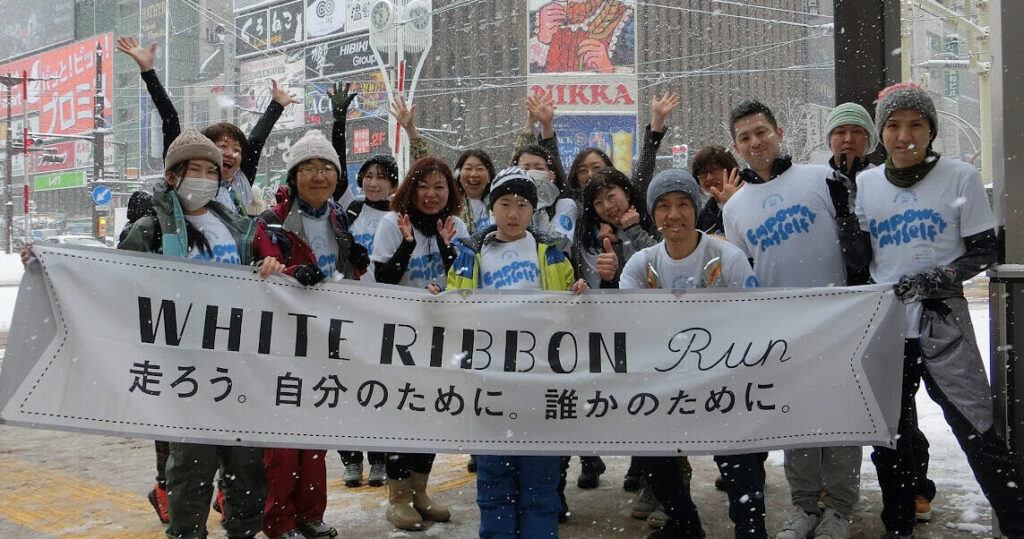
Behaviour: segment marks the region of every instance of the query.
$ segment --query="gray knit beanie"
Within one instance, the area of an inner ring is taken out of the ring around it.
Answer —
[[[190,128],[182,131],[169,146],[164,159],[165,163],[165,171],[169,171],[181,163],[196,159],[202,159],[212,162],[220,169],[223,163],[221,150],[208,138],[195,129]]]
[[[916,83],[909,82],[898,84],[885,88],[879,92],[877,102],[875,120],[876,132],[880,137],[884,126],[890,115],[895,111],[908,109],[921,112],[931,123],[931,141],[937,136],[937,111],[933,101],[925,89]]]
[[[867,132],[868,136],[867,154],[873,152],[878,143],[878,133],[875,129],[874,123],[870,115],[866,109],[858,103],[848,102],[836,106],[830,113],[826,122],[826,139],[830,138],[833,130],[839,127],[850,125],[861,127]]]
[[[290,156],[286,163],[286,168],[290,177],[294,168],[306,161],[317,158],[327,161],[333,164],[337,170],[340,178],[341,168],[339,157],[334,148],[319,130],[311,129],[293,144],[290,150]]]
[[[647,203],[649,214],[653,217],[655,204],[659,198],[669,193],[680,192],[689,198],[695,209],[695,217],[699,217],[702,198],[700,188],[697,182],[689,172],[679,169],[669,169],[659,173],[652,179],[647,191]]]

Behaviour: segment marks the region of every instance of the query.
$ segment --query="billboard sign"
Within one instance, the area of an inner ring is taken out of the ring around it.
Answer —
[[[554,125],[558,138],[559,151],[563,163],[568,165],[579,152],[588,147],[598,147],[611,157],[615,168],[627,175],[631,174],[633,157],[636,150],[637,132],[636,115],[624,114],[622,115],[556,115]]]
[[[602,0],[567,3],[563,0],[529,0],[530,15],[528,19],[528,53],[529,74],[578,73],[624,74],[636,72],[636,47],[635,4],[634,0]]]
[[[326,42],[307,47],[306,52],[306,61],[307,78],[319,78],[334,77],[377,69],[377,64],[375,56],[370,48],[368,33],[362,33],[334,41]]]

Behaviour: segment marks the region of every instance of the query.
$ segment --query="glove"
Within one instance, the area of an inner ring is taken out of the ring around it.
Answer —
[[[843,217],[851,215],[855,206],[857,190],[855,179],[857,173],[860,169],[862,164],[859,157],[855,157],[852,163],[848,165],[846,154],[842,154],[840,158],[840,165],[830,178],[826,178],[827,187],[838,217]]]
[[[937,292],[953,284],[955,273],[951,268],[935,268],[921,273],[903,275],[893,286],[895,294],[899,300],[905,303],[927,299],[935,296]]]
[[[304,286],[312,286],[324,280],[326,276],[316,264],[310,263],[301,266],[294,272],[294,276],[297,281]]]
[[[346,117],[347,111],[352,101],[358,94],[357,92],[350,92],[351,83],[336,83],[333,87],[333,91],[330,95],[333,115],[335,121],[344,121]]]
[[[369,267],[370,261],[367,248],[353,241],[350,245],[348,259],[355,269],[359,271],[365,271]]]

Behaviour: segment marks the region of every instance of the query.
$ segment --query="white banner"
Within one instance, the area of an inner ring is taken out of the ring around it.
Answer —
[[[890,444],[897,424],[904,310],[886,286],[738,292],[716,290],[561,293],[448,292],[436,297],[417,290],[352,282],[305,288],[283,275],[261,281],[251,268],[188,261],[120,251],[35,245],[36,257],[22,281],[0,380],[0,417],[4,423],[135,437],[268,446],[504,454],[715,454],[800,446]]]

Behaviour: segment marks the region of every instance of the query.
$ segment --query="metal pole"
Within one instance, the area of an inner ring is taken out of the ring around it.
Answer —
[[[6,223],[4,241],[4,251],[11,254],[11,246],[13,234],[13,212],[12,173],[13,143],[12,139],[13,135],[12,122],[12,97],[13,91],[11,85],[7,85],[6,145],[5,173],[6,187],[5,185],[4,203],[5,221]]]
[[[23,99],[22,103],[23,115],[23,131],[24,135],[23,146],[24,210],[24,228],[25,236],[24,240],[26,245],[32,240],[30,208],[30,190],[28,173],[29,169],[29,159],[28,154],[29,150],[28,131],[28,70],[23,70],[22,78],[23,90]]]
[[[103,51],[102,44],[97,41],[95,53],[96,57],[95,62],[96,70],[94,104],[94,138],[93,142],[94,150],[93,177],[95,183],[99,184],[103,179],[104,157],[104,147],[103,102],[104,98],[102,69]],[[93,235],[102,241],[100,237],[99,224],[100,213],[93,203],[92,215]]]

